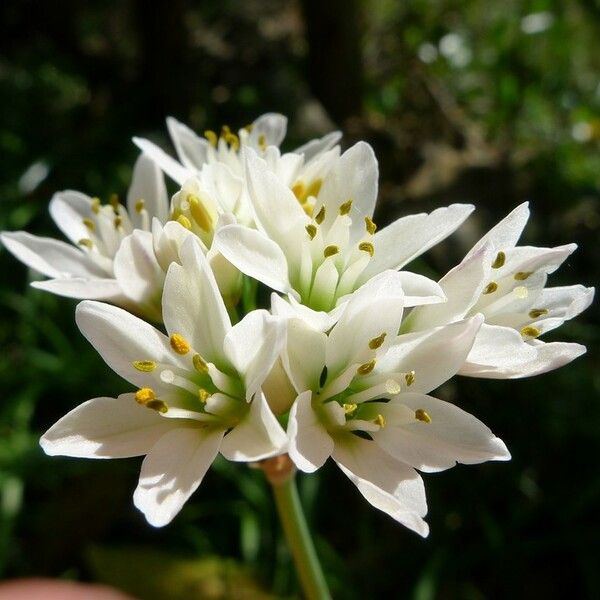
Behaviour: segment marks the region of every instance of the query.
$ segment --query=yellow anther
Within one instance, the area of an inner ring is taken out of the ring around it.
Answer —
[[[487,285],[483,291],[483,294],[489,294],[494,292],[498,289],[498,285],[496,282],[492,281]]]
[[[134,207],[136,212],[139,214],[145,209],[145,203],[144,199],[140,198],[135,203]]]
[[[119,208],[119,197],[117,193],[112,193],[109,198],[109,202],[115,211]]]
[[[101,203],[100,198],[96,197],[95,196],[92,200],[91,206],[91,210],[94,214],[98,214],[100,210]]]
[[[200,354],[194,354],[193,359],[192,359],[195,370],[199,372],[204,374],[208,373],[208,366]]]
[[[264,134],[260,134],[258,138],[258,143],[261,150],[264,151],[266,150],[267,146],[266,138]]]
[[[366,375],[372,372],[375,366],[377,360],[373,359],[361,365],[357,368],[357,374],[362,375]]]
[[[218,138],[217,134],[212,130],[205,130],[204,133],[205,138],[206,138],[213,147],[217,147]]]
[[[368,344],[369,348],[373,350],[378,349],[384,342],[385,338],[387,334],[384,332],[380,335],[370,340]]]
[[[115,228],[118,228],[122,226],[122,224],[123,220],[121,216],[116,216],[114,220],[114,224]]]
[[[156,398],[155,392],[150,388],[140,388],[135,394],[135,400],[140,404],[145,405]]]
[[[374,423],[382,428],[384,428],[386,424],[385,418],[380,414],[378,414],[374,420]]]
[[[179,334],[175,333],[170,336],[170,343],[171,347],[177,354],[184,355],[188,353],[191,349],[190,345],[184,337]]]
[[[324,221],[326,213],[325,208],[323,205],[315,217],[315,222],[320,225]]]
[[[221,137],[224,137],[230,134],[231,134],[231,130],[229,126],[227,125],[222,125],[221,132]]]
[[[168,405],[162,400],[155,399],[146,403],[145,406],[148,408],[156,411],[163,414],[168,411]]]
[[[535,338],[539,336],[541,332],[537,327],[530,325],[529,326],[525,326],[521,328],[520,332],[523,337]]]
[[[529,296],[529,291],[527,287],[523,286],[516,286],[513,290],[513,294],[519,299],[525,299]]]
[[[254,127],[254,125],[255,124],[251,123],[243,127],[243,128],[246,132],[251,133]]]
[[[322,184],[322,178],[317,178],[311,182],[306,190],[305,198],[312,197],[317,197],[320,191]]]
[[[355,412],[357,408],[357,404],[355,403],[344,403],[342,406],[346,415],[350,415],[354,412]]]
[[[91,249],[93,246],[93,241],[88,238],[83,238],[78,241],[78,245]]]
[[[314,207],[307,203],[302,204],[302,206],[304,212],[308,217],[312,217],[313,213]]]
[[[549,313],[548,309],[533,309],[529,311],[529,316],[531,319],[535,319],[548,314]]]
[[[500,268],[505,264],[506,256],[504,252],[500,250],[497,255],[493,263],[492,264],[492,268],[496,269]]]
[[[353,201],[350,199],[342,204],[339,208],[339,214],[342,215],[346,215],[350,213],[352,206]]]
[[[431,423],[432,421],[431,417],[430,416],[424,409],[417,409],[415,412],[415,417],[416,419],[425,423]]]
[[[407,386],[411,386],[415,381],[416,377],[415,371],[411,369],[411,371],[405,374],[405,381]]]
[[[207,233],[213,230],[213,225],[212,220],[205,206],[199,198],[192,194],[188,194],[187,199],[190,206],[190,211],[193,218],[201,229]]]
[[[371,257],[374,255],[374,251],[375,251],[374,245],[370,242],[361,242],[358,246],[359,250],[367,252]]]
[[[231,132],[227,132],[224,136],[225,141],[235,150],[239,149],[240,144],[239,139],[237,135]]]
[[[313,224],[307,224],[305,228],[311,240],[316,236],[317,232],[317,227]]]
[[[90,231],[94,233],[96,226],[93,220],[88,218],[84,218],[83,221],[84,226]]]
[[[192,224],[190,220],[184,215],[179,215],[176,220],[177,222],[187,229],[190,230],[192,229]]]
[[[211,395],[208,391],[202,388],[199,388],[198,392],[198,396],[201,403],[206,403],[208,399]]]
[[[298,181],[291,187],[292,191],[298,200],[302,203],[303,203],[306,197],[305,192],[306,192],[306,188],[303,182],[302,181]]]
[[[390,379],[386,381],[385,386],[387,393],[393,394],[397,394],[401,392],[401,387],[399,383],[392,379]]]
[[[132,366],[137,370],[143,372],[150,372],[154,371],[157,365],[154,361],[145,360],[143,361],[133,361]]]
[[[533,273],[534,272],[518,272],[514,274],[514,279],[518,281],[523,281],[529,278]]]
[[[339,247],[336,245],[330,245],[326,247],[325,248],[323,253],[325,258],[327,258],[335,255],[340,252],[339,251]]]
[[[366,230],[371,236],[375,233],[377,229],[377,225],[374,223],[370,217],[366,216],[365,219]]]

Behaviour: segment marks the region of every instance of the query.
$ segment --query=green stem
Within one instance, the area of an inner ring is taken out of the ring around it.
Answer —
[[[273,492],[279,515],[289,547],[292,553],[299,578],[307,600],[327,600],[331,598],[314,546],[301,505],[294,476],[281,483],[272,483]]]

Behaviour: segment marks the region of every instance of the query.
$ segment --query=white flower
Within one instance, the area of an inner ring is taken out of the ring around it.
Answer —
[[[57,225],[74,246],[52,238],[38,237],[25,232],[2,232],[1,239],[7,249],[29,267],[50,278],[48,281],[35,281],[33,287],[67,297],[103,300],[133,309],[154,319],[160,318],[160,290],[132,285],[131,265],[135,265],[144,278],[155,279],[161,277],[160,270],[153,256],[151,228],[152,217],[164,223],[168,217],[168,201],[166,188],[160,170],[147,158],[142,155],[136,162],[125,206],[114,197],[108,205],[101,205],[100,200],[75,191],[57,192],[50,203],[50,214]]]
[[[232,328],[215,280],[197,241],[190,235],[180,248],[182,265],[172,263],[166,278],[163,303],[163,317],[168,336],[122,309],[90,300],[79,304],[76,316],[80,329],[113,370],[140,389],[134,394],[125,394],[117,398],[96,398],[83,404],[58,421],[40,440],[47,454],[95,458],[111,458],[146,455],[133,501],[152,525],[161,526],[170,522],[199,484],[218,452],[232,461],[256,461],[285,451],[286,436],[267,404],[261,386],[285,344],[285,325],[265,310],[253,311]]]
[[[474,209],[471,205],[456,204],[425,214],[413,215],[399,219],[377,233],[372,218],[377,195],[378,166],[373,151],[368,144],[360,142],[339,157],[327,171],[314,195],[300,198],[289,189],[261,158],[251,151],[247,151],[247,185],[253,207],[257,231],[237,224],[223,227],[214,238],[214,245],[228,260],[246,274],[257,279],[275,290],[295,296],[304,304],[315,310],[328,311],[334,308],[340,299],[351,293],[375,275],[387,269],[399,269],[453,232]]]
[[[516,245],[529,216],[528,206],[526,202],[515,209],[480,240],[460,264],[439,281],[449,301],[442,305],[416,307],[403,326],[403,331],[416,331],[447,323],[479,313],[486,317],[465,364],[459,372],[464,375],[491,378],[516,378],[540,374],[567,364],[585,352],[585,347],[575,343],[553,342],[545,343],[536,338],[579,314],[589,306],[593,299],[594,289],[578,285],[563,287],[546,288],[547,275],[556,270],[576,248],[576,244],[547,248],[529,247]]]
[[[492,460],[507,460],[510,456],[504,444],[482,423],[457,407],[432,397],[427,394],[453,376],[463,364],[482,321],[480,316],[422,332],[397,336],[403,314],[403,277],[392,271],[374,278],[354,294],[344,307],[339,319],[328,333],[311,328],[301,319],[288,320],[288,337],[284,361],[293,386],[299,394],[290,412],[288,428],[290,457],[302,471],[313,472],[331,456],[371,504],[421,535],[426,536],[429,530],[423,519],[427,511],[423,482],[415,469],[430,472],[446,469],[458,462],[469,464]]]

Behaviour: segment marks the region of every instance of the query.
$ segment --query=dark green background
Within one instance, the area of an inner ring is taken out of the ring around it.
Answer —
[[[265,111],[278,110],[290,116],[289,149],[336,125],[344,132],[344,146],[363,138],[374,145],[381,165],[379,222],[456,201],[474,202],[478,212],[460,232],[410,267],[432,275],[444,273],[486,229],[524,199],[532,202],[533,216],[523,243],[552,246],[577,240],[581,247],[551,279],[555,285],[596,283],[600,218],[600,8],[596,0],[361,1],[349,0],[286,2],[282,0],[60,1],[5,0],[0,6],[0,228],[60,237],[46,212],[52,192],[70,187],[101,196],[125,191],[136,151],[129,138],[143,134],[167,146],[163,118],[170,113],[198,129],[243,126]],[[32,274],[0,250],[0,576],[8,577],[41,575],[112,582],[144,598],[257,598],[248,575],[279,597],[297,594],[296,581],[277,525],[269,492],[258,472],[219,462],[171,526],[154,531],[131,505],[140,460],[92,461],[45,457],[38,446],[38,436],[58,418],[84,399],[130,390],[98,358],[73,325],[74,302],[38,292],[27,285]],[[316,476],[301,478],[302,495],[335,598],[481,599],[486,598],[593,598],[600,588],[600,511],[597,307],[593,307],[550,337],[588,344],[589,354],[557,372],[525,381],[490,381],[456,378],[438,393],[478,416],[506,441],[514,457],[510,463],[489,463],[426,476],[432,534],[424,541],[368,506],[344,476],[329,464]]]

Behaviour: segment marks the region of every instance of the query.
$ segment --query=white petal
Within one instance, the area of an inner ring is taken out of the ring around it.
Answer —
[[[452,467],[458,462],[464,464],[473,464],[493,460],[510,460],[510,455],[504,443],[492,433],[490,429],[470,414],[451,404],[426,395],[411,393],[402,393],[380,408],[386,421],[386,426],[373,433],[373,440],[395,458],[420,470],[428,472],[440,471]],[[407,406],[413,412],[423,408],[431,418],[431,423],[422,422],[413,417],[410,422],[406,423],[404,410]],[[400,418],[396,421],[395,416],[397,412]]]
[[[200,137],[192,130],[189,127],[172,117],[167,117],[167,127],[179,158],[182,164],[190,170],[200,170],[207,160],[207,149],[210,143],[205,139]]]
[[[589,307],[593,300],[595,291],[595,288],[587,288],[581,285],[563,287],[545,288],[537,299],[535,304],[549,311],[549,315],[535,322],[535,326],[543,332],[546,332],[557,327],[567,320],[574,318]]]
[[[222,455],[229,460],[251,462],[261,460],[285,452],[287,444],[287,436],[269,407],[263,394],[259,392],[252,401],[247,416],[225,436],[222,442],[220,450]]]
[[[336,442],[333,457],[343,471],[357,487],[363,496],[376,508],[386,513],[394,519],[425,538],[430,530],[422,518],[427,512],[427,507],[423,482],[417,472],[407,465],[395,460],[370,440],[363,440],[348,433],[348,442],[342,443]]]
[[[150,221],[154,217],[158,218],[161,223],[165,223],[168,218],[169,202],[165,182],[161,171],[155,163],[142,153],[134,165],[131,184],[127,196],[127,208],[134,227],[141,227],[142,221],[135,207],[137,201],[142,199]]]
[[[401,335],[382,357],[378,358],[375,371],[384,375],[396,372],[405,373],[415,371],[415,379],[410,388],[410,392],[417,392],[428,393],[452,377],[462,367],[474,341],[476,335],[482,324],[482,315],[477,315],[469,319],[423,332]]]
[[[265,113],[259,117],[253,122],[250,134],[250,139],[256,148],[261,147],[260,138],[264,135],[264,143],[268,146],[279,146],[285,137],[287,128],[287,117],[281,114],[275,113]]]
[[[334,146],[341,139],[342,135],[340,131],[334,131],[320,138],[312,140],[294,150],[294,153],[304,155],[305,163],[325,152]]]
[[[540,271],[547,274],[553,273],[577,248],[577,244],[566,244],[568,245],[559,246],[552,248],[546,248],[523,246],[516,247],[507,253],[506,265],[501,271],[516,272],[514,271],[533,272]]]
[[[19,260],[29,267],[42,274],[52,278],[64,278],[73,276],[88,277],[98,277],[106,274],[86,257],[85,253],[64,242],[50,238],[35,236],[25,232],[20,232],[4,232],[0,235],[0,239],[7,249]]]
[[[230,262],[245,274],[258,280],[271,288],[285,293],[290,290],[290,284],[288,278],[288,267],[286,258],[280,247],[276,243],[260,232],[240,225],[229,225],[219,229],[214,238],[212,247],[223,255]]]
[[[447,299],[445,294],[439,284],[427,277],[414,273],[406,271],[402,271],[396,274],[399,275],[399,280],[404,293],[404,308],[426,305],[445,303]]]
[[[299,395],[291,409],[288,422],[289,452],[290,457],[299,469],[305,472],[313,472],[322,466],[333,452],[334,446],[333,438],[329,434],[313,409],[311,405],[312,392],[309,390]]]
[[[288,324],[286,350],[283,357],[283,364],[297,393],[301,393],[307,390],[317,390],[319,386],[319,379],[325,365],[325,355],[327,340],[326,334],[312,328],[300,319],[289,319]]]
[[[343,307],[337,307],[328,313],[323,311],[315,311],[308,307],[300,303],[291,296],[285,299],[273,292],[271,298],[271,314],[289,319],[298,318],[317,331],[326,332],[334,325],[342,311]]]
[[[181,265],[173,263],[168,271],[163,292],[163,316],[165,325],[169,334],[177,333],[184,336],[196,351],[200,353],[208,362],[214,362],[218,367],[224,363],[223,344],[225,336],[232,326],[214,277],[206,260],[194,237],[190,236],[183,243],[180,250]]]
[[[476,302],[489,278],[491,252],[488,246],[482,246],[478,251],[463,261],[440,280],[439,284],[447,299],[445,303],[418,307],[409,316],[406,325],[406,331],[416,331],[434,327],[462,319]]]
[[[77,299],[86,299],[101,300],[121,305],[127,304],[127,299],[124,295],[118,282],[114,279],[87,278],[79,277],[74,277],[63,279],[54,279],[46,281],[36,281],[31,283],[32,287],[62,296]]]
[[[377,273],[390,268],[399,269],[454,232],[464,221],[474,209],[473,205],[454,204],[447,207],[437,209],[429,214],[422,213],[401,218],[376,233],[373,240],[375,252],[373,257],[361,276],[360,280],[365,281]]]
[[[76,322],[83,334],[100,354],[105,361],[117,374],[138,387],[147,387],[153,377],[159,382],[157,373],[145,373],[137,370],[132,366],[133,361],[153,361],[157,363],[186,366],[184,359],[171,350],[168,337],[144,321],[119,308],[106,304],[86,300],[76,307]]]
[[[88,400],[71,411],[57,422],[41,437],[40,444],[46,454],[90,458],[123,458],[143,455],[147,453],[159,438],[174,427],[173,421],[162,417],[159,413],[141,406],[135,401],[134,394],[124,394],[116,398],[102,397]]]
[[[349,215],[352,220],[350,239],[350,244],[364,235],[364,217],[373,215],[374,208],[378,191],[378,162],[370,145],[364,142],[358,142],[344,153],[334,164],[333,168],[329,171],[321,188],[315,208],[315,215],[323,205],[326,209],[325,218],[321,226],[327,231],[338,216],[340,206],[349,200],[353,200]]]
[[[165,274],[157,261],[154,253],[152,233],[136,229],[132,234],[124,238],[114,258],[114,271],[115,277],[124,293],[131,300],[139,304],[149,304],[153,306],[160,320],[160,308],[162,291]]]
[[[49,211],[55,223],[68,239],[77,244],[80,239],[89,237],[89,232],[83,222],[83,218],[89,218],[92,214],[91,208],[92,204],[92,199],[88,196],[79,192],[70,190],[66,190],[55,194],[49,204]]]
[[[530,213],[527,201],[517,207],[481,238],[469,252],[465,258],[469,258],[476,252],[486,244],[494,251],[505,251],[514,247],[518,241],[526,224]]]
[[[175,160],[155,144],[146,139],[134,137],[133,140],[137,147],[170,177],[179,185],[183,185],[189,178],[194,176],[195,172],[182,166]]]
[[[199,428],[178,428],[167,433],[155,444],[143,462],[138,486],[134,494],[134,505],[142,511],[151,525],[158,527],[168,524],[181,509],[183,505],[199,485],[218,452],[224,431],[212,431]]]

